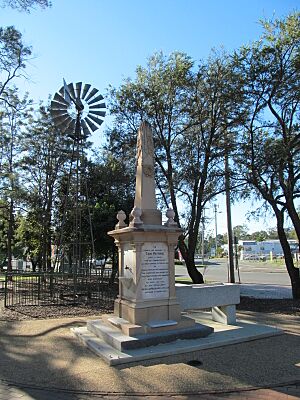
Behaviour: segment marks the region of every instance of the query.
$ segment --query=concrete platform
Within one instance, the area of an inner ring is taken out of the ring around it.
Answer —
[[[197,323],[208,326],[214,329],[214,332],[208,336],[203,338],[183,340],[177,340],[170,343],[165,343],[154,346],[140,348],[119,350],[106,343],[104,339],[100,338],[90,331],[86,327],[72,328],[72,332],[89,348],[106,362],[110,366],[128,367],[136,365],[154,365],[160,362],[163,357],[165,362],[169,362],[176,363],[197,360],[197,352],[201,350],[215,348],[254,340],[282,334],[282,330],[274,327],[241,321],[239,321],[234,325],[225,325],[211,320],[207,313],[197,313],[194,317]]]

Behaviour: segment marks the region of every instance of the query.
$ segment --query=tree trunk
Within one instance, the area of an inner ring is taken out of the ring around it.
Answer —
[[[51,211],[50,206],[48,206],[46,212],[46,218],[45,237],[45,246],[46,266],[46,270],[48,271],[52,271],[51,254]]]
[[[10,198],[9,213],[8,227],[7,234],[7,272],[12,272],[12,256],[13,256],[12,252],[12,248],[13,230],[14,221],[13,220],[14,217],[13,212],[13,206],[14,206],[12,198],[11,200]]]
[[[295,230],[297,235],[299,247],[300,245],[300,219],[294,204],[293,200],[289,200],[291,201],[287,201],[286,206],[288,213],[291,219]]]
[[[179,241],[179,248],[182,256],[185,262],[187,269],[189,275],[192,280],[193,283],[198,284],[203,284],[204,282],[203,276],[197,269],[194,262],[194,252],[190,251],[189,250],[184,242],[184,238],[180,236]]]
[[[33,256],[30,260],[32,265],[32,272],[36,272],[37,266],[37,260],[33,259],[35,258]]]
[[[285,263],[291,282],[293,298],[296,299],[300,299],[300,280],[299,269],[294,267],[293,257],[290,248],[284,229],[283,213],[276,209],[277,226],[277,230],[279,239],[282,247],[285,260]]]

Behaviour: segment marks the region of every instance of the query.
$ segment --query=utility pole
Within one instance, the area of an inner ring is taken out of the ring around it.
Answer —
[[[217,234],[218,236],[217,229],[217,204],[214,204],[214,208],[215,220],[215,257],[217,257],[218,241]]]
[[[235,265],[236,271],[237,269],[239,283],[241,283],[240,273],[239,269],[238,254],[238,240],[236,236],[234,236],[235,253],[235,259],[236,267]]]
[[[204,241],[205,225],[205,208],[203,208],[203,215],[201,219],[202,219],[202,233],[201,237],[202,257],[202,264],[204,267],[204,254],[205,250],[204,245]]]
[[[227,222],[228,244],[228,250],[229,272],[229,283],[235,283],[234,265],[233,242],[232,223],[231,214],[231,210],[230,187],[230,173],[229,164],[228,147],[227,132],[226,130],[225,157],[225,186],[226,200]]]

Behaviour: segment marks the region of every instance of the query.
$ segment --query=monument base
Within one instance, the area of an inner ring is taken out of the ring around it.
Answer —
[[[161,321],[174,320],[179,327],[183,322],[186,328],[195,324],[193,320],[189,318],[189,322],[185,321],[181,316],[181,311],[180,306],[176,299],[169,299],[168,301],[160,300],[144,302],[135,302],[123,299],[117,298],[114,305],[114,315],[124,320],[129,321],[132,325],[131,330],[126,330],[126,334],[132,334],[145,333],[149,332],[149,321]],[[140,329],[132,327],[143,327]],[[129,324],[124,325],[128,328]]]
[[[174,321],[155,321],[147,323],[149,329],[147,333],[135,334],[134,336],[130,336],[123,333],[122,326],[126,325],[127,321],[111,316],[105,316],[102,319],[89,321],[87,324],[87,330],[91,332],[99,338],[103,339],[107,344],[120,351],[148,347],[171,342],[181,339],[181,340],[202,338],[207,336],[213,332],[213,328],[200,324],[195,324],[194,320],[187,318],[184,319],[182,324],[179,324]],[[184,327],[184,321],[188,324],[188,320],[193,322],[193,327]],[[142,327],[145,331],[145,327]],[[165,328],[165,330],[160,329]]]
[[[134,326],[129,322],[121,318],[116,317],[113,315],[104,315],[101,319],[88,321],[85,328],[77,328],[73,329],[74,333],[93,351],[104,359],[110,365],[112,365],[109,354],[113,355],[114,358],[121,359],[128,357],[128,351],[146,351],[147,347],[151,354],[153,345],[156,350],[158,345],[172,344],[179,340],[189,342],[189,340],[204,338],[215,331],[212,327],[200,323],[196,323],[193,319],[186,317],[182,317],[181,321],[166,320],[164,321],[150,321],[142,327]],[[139,334],[129,335],[123,332],[130,331],[140,332]],[[118,365],[118,362],[113,363]]]
[[[116,329],[104,323],[104,330],[101,326],[102,322],[94,321],[93,325],[96,330],[97,324],[103,336],[96,336],[87,326],[70,329],[82,342],[86,346],[110,366],[118,368],[124,368],[139,365],[147,366],[161,363],[165,364],[176,363],[185,363],[202,359],[202,350],[207,349],[221,347],[268,337],[285,333],[281,330],[273,327],[242,321],[238,321],[234,326],[226,325],[213,321],[204,313],[192,314],[202,326],[213,328],[214,332],[206,337],[199,339],[186,339],[174,340],[170,342],[159,342],[155,345],[156,336],[147,335],[148,338],[152,337],[153,343],[146,342],[147,347],[134,347],[133,342],[140,343],[137,337],[129,338]],[[123,347],[128,343],[132,348],[129,349],[119,350],[123,341]],[[112,344],[107,342],[109,337]],[[105,339],[101,338],[106,335]]]

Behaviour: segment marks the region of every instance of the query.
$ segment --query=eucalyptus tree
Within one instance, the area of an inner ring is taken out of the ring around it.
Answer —
[[[35,6],[39,6],[42,8],[46,8],[51,6],[51,2],[47,0],[0,0],[0,7],[4,8],[6,7],[10,7],[19,11],[24,11],[29,13],[31,9],[37,7]]]
[[[108,132],[109,146],[119,157],[134,157],[133,151],[135,147],[136,132],[142,120],[148,120],[153,129],[154,135],[157,185],[162,201],[166,208],[171,205],[175,213],[175,219],[184,232],[179,239],[179,248],[187,266],[188,272],[194,282],[203,283],[203,277],[193,264],[199,230],[199,226],[204,209],[208,202],[224,190],[222,161],[224,156],[225,141],[224,136],[227,129],[234,133],[236,119],[240,117],[237,105],[239,100],[238,79],[234,79],[229,62],[225,55],[214,54],[207,63],[201,63],[196,72],[193,61],[185,54],[176,52],[167,57],[161,53],[155,54],[149,59],[146,67],[137,67],[135,80],[126,79],[119,89],[110,88],[110,110],[115,119],[113,128]]]
[[[113,267],[113,275],[117,272],[117,254],[113,239],[107,235],[108,231],[113,230],[117,221],[116,217],[118,210],[123,210],[128,216],[133,207],[135,175],[133,168],[125,162],[117,159],[112,153],[103,152],[101,157],[98,156],[89,162],[87,170],[87,184],[89,192],[89,205],[91,212],[92,227],[94,236],[95,250],[96,258],[111,258]],[[114,282],[114,277],[112,276],[111,281]]]
[[[1,123],[0,127],[1,135],[1,160],[0,183],[0,197],[2,201],[2,207],[6,208],[7,226],[7,254],[8,272],[12,269],[13,244],[15,233],[15,221],[16,207],[21,205],[24,192],[22,188],[21,179],[20,161],[22,156],[22,144],[24,137],[24,130],[26,121],[30,114],[31,110],[31,102],[26,94],[23,99],[19,99],[17,90],[8,89],[7,94],[8,101],[4,104],[4,108],[1,114]]]
[[[270,206],[277,220],[277,231],[285,257],[286,266],[291,280],[294,298],[300,298],[300,284],[299,269],[294,267],[293,259],[285,231],[285,221],[286,213],[290,217],[300,242],[300,220],[296,208],[296,202],[300,195],[300,135],[299,131],[300,71],[300,13],[293,13],[285,19],[269,22],[263,21],[264,32],[260,40],[250,46],[242,48],[235,56],[238,73],[244,78],[244,90],[248,105],[248,118],[244,128],[236,160],[241,168],[243,179],[253,187],[256,194]]]
[[[8,89],[14,80],[20,77],[24,77],[26,64],[30,57],[31,53],[30,47],[23,45],[21,33],[12,26],[4,28],[0,26],[0,106],[2,102],[9,103],[9,99],[10,97]]]
[[[23,185],[26,190],[26,196],[25,196],[28,225],[24,232],[25,235],[32,234],[34,238],[38,238],[39,240],[28,241],[26,246],[29,256],[38,261],[38,267],[45,269],[51,269],[51,248],[54,234],[53,221],[59,188],[61,177],[66,173],[68,164],[71,156],[71,141],[67,136],[56,129],[53,124],[51,118],[48,108],[41,104],[39,108],[29,122],[27,128],[23,146],[24,155],[22,159],[23,177]]]

